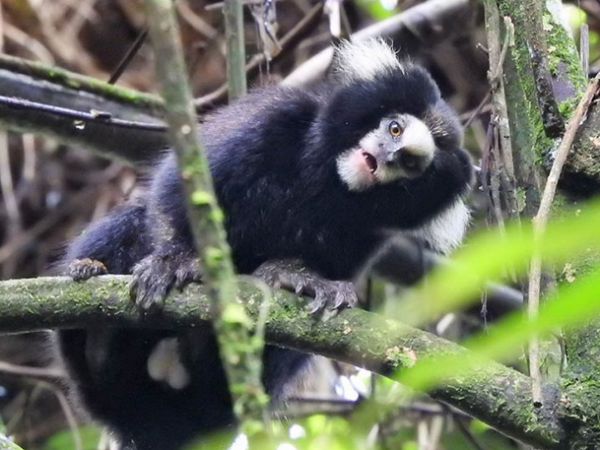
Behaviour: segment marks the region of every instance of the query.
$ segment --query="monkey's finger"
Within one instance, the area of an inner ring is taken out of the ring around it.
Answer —
[[[96,276],[103,275],[108,273],[106,266],[101,262],[97,260],[89,258],[84,258],[82,259],[76,259],[69,263],[67,270],[67,275],[71,277],[75,281],[83,281]]]

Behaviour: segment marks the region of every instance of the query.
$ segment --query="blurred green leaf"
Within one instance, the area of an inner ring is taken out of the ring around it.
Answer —
[[[358,0],[357,5],[362,9],[368,13],[373,19],[378,20],[382,20],[390,17],[397,13],[396,6],[398,2],[394,0]]]
[[[453,263],[436,269],[420,286],[404,298],[398,301],[387,302],[384,314],[399,318],[403,322],[418,325],[428,322],[446,312],[456,310],[478,299],[481,291],[489,281],[500,279],[508,268],[521,274],[525,273],[534,252],[539,252],[546,263],[562,263],[581,254],[591,247],[600,247],[600,203],[596,201],[580,207],[564,217],[549,224],[545,234],[538,244],[534,242],[531,224],[516,225],[511,223],[507,228],[505,236],[497,230],[490,230],[476,233],[462,249],[453,257]]]
[[[69,428],[58,432],[51,436],[45,443],[44,450],[68,450],[75,449],[75,445],[72,432]],[[101,434],[101,430],[99,428],[91,426],[78,427],[82,442],[82,450],[97,450]]]

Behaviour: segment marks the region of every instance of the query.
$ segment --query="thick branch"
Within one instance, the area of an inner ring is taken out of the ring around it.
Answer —
[[[401,43],[401,54],[416,54],[424,47],[430,50],[438,43],[465,32],[465,23],[468,23],[472,13],[469,0],[432,0],[420,4],[386,20],[377,23],[355,33],[351,37],[355,42],[375,37],[391,37]],[[331,61],[334,50],[330,47],[322,51],[301,65],[284,80],[283,85],[298,86],[311,84],[316,82],[323,77]]]
[[[154,318],[143,318],[128,300],[128,276],[105,276],[78,284],[66,278],[41,278],[29,280],[15,280],[0,283],[0,331],[15,332],[53,328],[82,327],[88,324],[109,324],[129,327],[178,328],[200,326],[210,318],[210,305],[203,286],[191,286],[183,293],[171,296],[162,315]],[[410,368],[417,361],[439,355],[465,355],[467,351],[457,345],[391,319],[357,309],[347,310],[325,321],[310,315],[294,295],[283,292],[274,292],[266,328],[266,335],[268,342],[326,356],[356,365],[387,376],[401,369]],[[489,360],[468,375],[449,376],[429,394],[486,422],[507,434],[537,446],[552,448],[566,448],[558,444],[562,432],[555,417],[556,412],[551,411],[546,422],[531,421],[533,404],[529,377]],[[250,283],[241,281],[239,285],[240,299],[252,317],[256,318],[264,292]],[[555,398],[557,391],[548,386],[548,396]],[[560,404],[549,398],[547,404]]]
[[[522,160],[532,165],[541,160],[552,163],[549,157],[554,149],[554,140],[563,128],[557,119],[554,103],[558,105],[558,110],[565,121],[570,117],[585,87],[586,75],[582,70],[575,44],[569,31],[565,28],[560,3],[548,0],[538,0],[534,2],[524,2],[520,0],[490,0],[496,2],[502,15],[510,17],[515,27],[515,44],[505,67],[510,121],[513,132],[512,140],[516,147],[529,150],[521,155]],[[586,194],[600,192],[600,113],[596,103],[579,131],[566,164],[562,180],[563,186],[567,190]],[[524,174],[523,179],[528,178],[528,174]],[[521,167],[527,164],[517,164]]]
[[[11,103],[0,101],[0,127],[14,131],[52,137],[63,143],[86,147],[110,157],[128,161],[135,164],[153,157],[159,149],[167,146],[166,133],[159,127],[164,124],[159,118],[163,103],[154,96],[118,87],[54,67],[1,55],[0,60],[0,96],[10,99]],[[110,114],[110,117],[135,122],[139,122],[140,126],[119,127],[101,115],[94,120],[79,120],[74,116],[51,111],[51,107],[68,109],[73,113],[79,112],[89,116],[94,110]],[[19,99],[47,106],[46,111],[26,104],[19,105]]]

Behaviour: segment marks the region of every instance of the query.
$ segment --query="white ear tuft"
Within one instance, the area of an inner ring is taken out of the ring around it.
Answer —
[[[398,59],[395,52],[390,45],[380,38],[376,38],[358,42],[345,42],[340,45],[335,53],[334,72],[342,81],[347,82],[372,79],[378,74],[383,74],[390,71],[401,71],[403,74],[405,70],[403,65]]]

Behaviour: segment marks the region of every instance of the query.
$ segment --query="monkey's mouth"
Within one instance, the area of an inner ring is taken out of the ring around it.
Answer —
[[[375,173],[378,167],[378,164],[376,159],[372,154],[362,151],[362,155],[369,170],[370,170],[371,174]]]

